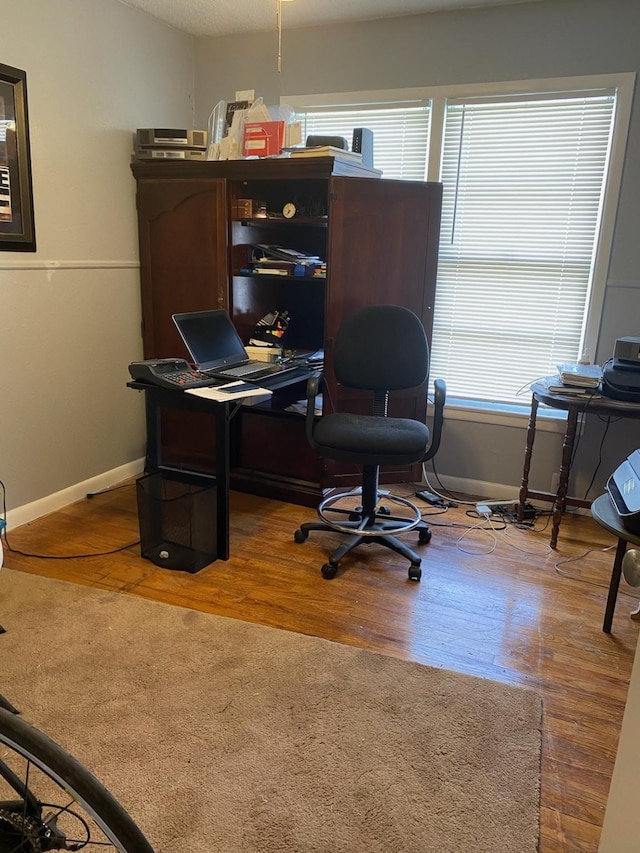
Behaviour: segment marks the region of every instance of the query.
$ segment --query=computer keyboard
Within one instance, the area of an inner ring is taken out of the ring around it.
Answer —
[[[249,365],[241,365],[237,367],[224,370],[224,376],[233,376],[238,377],[253,376],[258,377],[263,375],[267,375],[274,371],[263,366]]]

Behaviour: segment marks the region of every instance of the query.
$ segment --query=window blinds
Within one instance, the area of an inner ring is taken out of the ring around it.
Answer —
[[[558,363],[579,358],[607,168],[615,102],[612,94],[591,97],[447,103],[441,177],[444,187],[443,210],[432,351],[431,375],[446,377],[448,396],[501,403],[517,402],[518,391],[537,378],[555,372]]]
[[[372,130],[374,139],[374,166],[383,172],[385,178],[413,180],[425,180],[426,161],[429,144],[429,128],[430,108],[427,102],[420,105],[356,109],[352,106],[341,109],[311,109],[296,116],[303,122],[303,139],[312,134],[341,136],[347,139],[351,148],[353,128],[364,127]]]

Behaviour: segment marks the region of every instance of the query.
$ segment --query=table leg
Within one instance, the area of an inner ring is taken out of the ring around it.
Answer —
[[[556,549],[560,524],[566,507],[566,499],[574,444],[577,426],[578,412],[578,406],[571,406],[568,411],[567,424],[563,442],[561,465],[559,475],[558,488],[554,505],[553,522],[550,545],[552,549]]]
[[[533,446],[535,437],[538,402],[534,396],[532,396],[531,409],[526,442],[523,472],[519,496],[518,515],[518,520],[523,521],[526,501],[528,494],[528,483]]]
[[[622,570],[622,562],[627,546],[626,540],[618,539],[618,543],[611,576],[603,626],[602,631],[610,635]]]
[[[160,406],[150,393],[145,393],[146,433],[147,440],[146,445],[146,452],[144,472],[148,474],[154,473],[159,470],[161,463],[161,417]]]
[[[229,443],[230,439],[230,412],[229,403],[218,406],[216,413],[216,460],[215,467],[217,499],[216,503],[217,511],[216,515],[218,559],[229,560],[229,523],[230,457]]]

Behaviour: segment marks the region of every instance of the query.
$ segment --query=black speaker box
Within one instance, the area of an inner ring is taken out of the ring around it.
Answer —
[[[357,152],[362,154],[362,161],[363,165],[372,168],[374,167],[373,144],[373,133],[370,129],[364,128],[354,128],[352,143],[352,151]]]

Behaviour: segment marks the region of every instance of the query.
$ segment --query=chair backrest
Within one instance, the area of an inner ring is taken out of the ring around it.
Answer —
[[[347,387],[377,391],[409,389],[420,385],[427,379],[429,368],[429,350],[424,328],[419,318],[409,309],[396,305],[373,305],[361,308],[344,318],[337,333],[334,349],[334,368],[337,381]]]

